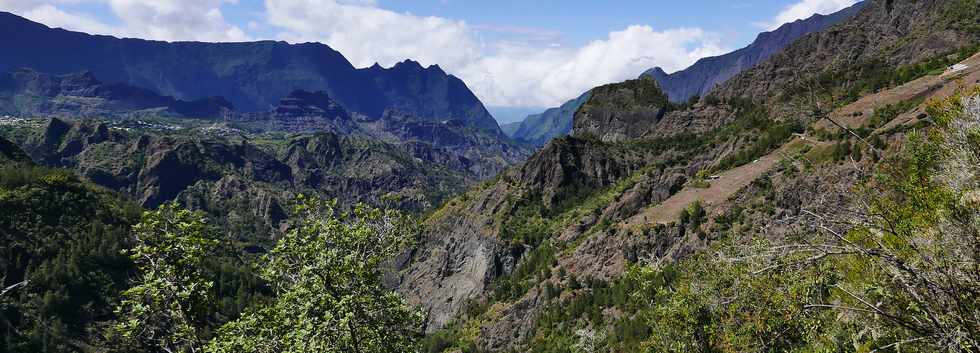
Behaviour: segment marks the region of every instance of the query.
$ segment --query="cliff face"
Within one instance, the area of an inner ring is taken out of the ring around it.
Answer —
[[[296,89],[326,92],[348,110],[373,117],[381,117],[386,110],[392,109],[407,112],[421,119],[435,121],[458,120],[469,126],[500,134],[499,128],[487,110],[462,81],[434,66],[424,68],[414,61],[405,61],[387,70],[378,66],[357,70],[338,52],[324,45],[311,43],[293,45],[282,42],[217,43],[181,42],[172,43],[98,36],[50,28],[8,13],[0,13],[0,32],[18,34],[0,37],[0,46],[6,50],[0,61],[0,72],[26,68],[57,75],[89,71],[109,84],[119,83],[148,89],[159,94],[181,100],[194,100],[217,96],[224,97],[238,109],[246,112],[265,111]]]
[[[593,89],[590,99],[577,112],[574,119],[573,135],[581,137],[589,135],[593,135],[605,142],[617,142],[640,137],[645,130],[639,127],[655,125],[662,119],[668,108],[668,99],[657,82],[647,77],[622,83],[604,86]]]
[[[784,24],[774,31],[761,33],[753,43],[746,47],[724,55],[701,59],[689,68],[674,73],[668,74],[658,67],[646,72],[642,75],[652,77],[659,82],[672,102],[684,102],[693,97],[704,97],[715,87],[741,72],[751,68],[764,61],[798,39],[812,33],[819,32],[854,16],[867,5],[867,2],[863,2],[829,15],[815,15],[807,19]]]

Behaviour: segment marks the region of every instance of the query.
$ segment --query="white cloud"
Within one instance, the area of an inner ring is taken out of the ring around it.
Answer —
[[[609,34],[608,38],[592,42],[578,48],[567,48],[550,42],[561,34],[550,31],[512,27],[469,26],[465,22],[436,17],[423,17],[405,13],[398,13],[375,7],[371,1],[299,0],[266,0],[268,22],[285,30],[278,37],[290,41],[315,41],[324,42],[345,55],[355,66],[364,67],[377,62],[387,67],[408,57],[426,64],[437,64],[463,79],[485,104],[496,106],[555,106],[595,86],[635,77],[645,70],[659,65],[669,71],[682,69],[702,56],[724,53],[716,37],[699,29],[680,29],[657,31],[648,26],[633,26]],[[521,36],[528,40],[513,41],[499,40],[488,44],[481,39],[480,31],[492,31]]]
[[[459,74],[487,105],[520,106],[555,106],[592,88],[599,85],[637,77],[640,73],[655,66],[660,66],[669,72],[685,68],[701,57],[720,54],[725,51],[718,43],[715,36],[698,29],[676,29],[664,31],[656,31],[648,26],[630,26],[624,30],[610,33],[606,39],[594,41],[582,47],[572,49],[501,45],[493,53],[469,63],[460,69]]]
[[[32,20],[54,27],[58,27],[91,33],[162,40],[236,41],[247,40],[248,36],[239,28],[226,22],[221,11],[221,4],[230,2],[234,3],[238,0],[0,0],[0,10],[11,11]],[[65,10],[66,6],[82,2],[105,2],[120,21],[121,25],[111,25],[98,20],[86,14]]]
[[[803,0],[799,2],[786,7],[769,22],[757,23],[758,26],[771,30],[776,29],[783,24],[793,22],[800,19],[805,19],[817,13],[825,15],[836,12],[852,5],[856,4],[859,0]]]
[[[235,41],[243,41],[249,39],[239,27],[227,23],[224,19],[221,9],[223,3],[237,1],[221,0],[110,0],[109,4],[114,13],[121,19],[130,35],[145,38],[164,40]]]
[[[20,12],[24,17],[51,27],[62,28],[89,33],[120,35],[125,32],[122,28],[114,27],[80,14],[64,11],[50,4],[42,4]]]
[[[342,53],[356,66],[369,66],[376,62],[386,66],[409,58],[428,64],[437,63],[445,67],[457,67],[472,59],[478,53],[478,46],[472,39],[474,35],[464,22],[437,17],[424,17],[398,13],[375,7],[371,1],[299,0],[266,0],[268,21],[273,25],[283,28],[280,38],[293,42],[308,41],[324,42]]]

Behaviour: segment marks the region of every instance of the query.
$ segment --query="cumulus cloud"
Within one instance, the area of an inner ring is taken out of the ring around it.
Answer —
[[[436,64],[462,78],[485,104],[497,106],[554,106],[597,85],[633,78],[652,66],[660,66],[669,71],[681,69],[702,57],[724,52],[715,36],[697,28],[657,31],[648,26],[633,26],[609,34],[607,38],[575,48],[544,44],[561,34],[553,31],[508,27],[470,26],[465,22],[436,17],[424,17],[377,8],[372,1],[302,0],[266,0],[268,22],[285,30],[278,37],[291,41],[316,41],[323,42],[340,51],[356,66],[365,67],[377,62],[387,67],[408,57],[426,64]],[[490,31],[514,34],[530,39],[526,41],[501,40],[486,44],[481,38],[479,31]]]
[[[64,10],[68,5],[85,2],[106,2],[106,0],[0,0],[0,9],[13,12],[32,20],[54,27],[58,27],[90,33],[163,40],[237,41],[249,39],[247,35],[239,28],[226,22],[221,11],[221,5],[235,0],[108,0],[107,5],[120,21],[121,25],[111,25],[100,21],[86,14]]]
[[[24,17],[51,27],[57,27],[89,33],[93,33],[115,35],[121,35],[125,32],[122,28],[111,26],[83,15],[62,10],[50,4],[42,4],[20,12]]]
[[[477,56],[478,49],[473,40],[473,34],[464,22],[437,17],[424,17],[394,12],[375,7],[373,1],[359,0],[338,1],[334,0],[266,0],[266,8],[269,23],[285,30],[279,37],[292,42],[323,42],[340,51],[356,66],[369,66],[376,62],[387,66],[408,58],[430,64],[437,63],[446,67],[457,67]]]
[[[685,68],[701,57],[720,54],[725,51],[718,43],[716,36],[699,29],[693,28],[658,31],[648,26],[631,26],[623,30],[610,33],[606,39],[594,41],[578,48],[542,48],[518,45],[500,45],[494,52],[467,64],[459,70],[459,74],[486,104],[509,106],[554,106],[598,85],[634,78],[640,73],[655,66],[660,66],[669,72]]]
[[[758,26],[771,30],[776,29],[783,24],[796,21],[796,20],[808,18],[815,14],[828,14],[836,12],[852,5],[856,4],[859,0],[803,0],[785,8],[779,13],[772,20],[768,22],[757,23]]]
[[[239,27],[227,23],[224,19],[221,9],[223,3],[237,1],[221,0],[110,0],[109,4],[114,13],[123,21],[127,32],[134,36],[146,38],[165,40],[242,41],[249,39]]]

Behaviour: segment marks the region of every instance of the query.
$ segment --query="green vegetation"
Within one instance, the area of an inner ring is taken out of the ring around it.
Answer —
[[[931,103],[929,113],[937,122],[937,127],[921,134],[913,134],[902,153],[882,165],[877,174],[864,188],[869,207],[861,218],[842,234],[830,229],[802,235],[803,243],[790,239],[777,243],[761,238],[750,243],[721,240],[709,250],[664,268],[636,267],[616,283],[639,281],[628,300],[608,300],[601,289],[575,299],[586,304],[564,302],[543,313],[531,351],[571,352],[573,329],[590,326],[611,332],[598,351],[699,352],[857,352],[888,351],[915,352],[968,352],[977,349],[980,327],[974,317],[980,308],[973,294],[980,282],[976,269],[978,249],[976,222],[978,206],[976,182],[972,180],[980,147],[972,137],[980,126],[980,117],[963,117],[959,96]],[[741,208],[717,219],[731,237],[738,234],[730,225],[740,221]],[[950,165],[970,168],[972,173],[947,175]],[[621,313],[612,323],[602,314],[611,310]],[[684,214],[698,213],[694,204]],[[562,315],[572,307],[577,314]]]
[[[900,115],[907,112],[923,103],[924,99],[914,99],[895,104],[891,104],[875,109],[873,114],[868,123],[868,127],[872,129],[876,129],[884,126]],[[863,137],[868,135],[862,135]]]
[[[126,286],[127,279],[134,271],[133,263],[120,252],[129,247],[129,229],[137,222],[140,212],[139,207],[99,188],[82,181],[65,171],[38,167],[28,162],[0,162],[0,271],[0,314],[0,326],[5,338],[1,351],[12,352],[57,352],[78,351],[97,338],[89,329],[92,323],[112,317],[112,304]]]
[[[898,86],[928,75],[942,74],[948,66],[963,61],[976,53],[980,49],[980,45],[969,45],[913,64],[897,67],[889,63],[883,58],[868,59],[862,62],[842,68],[826,70],[798,83],[784,91],[781,96],[781,101],[787,101],[800,97],[817,97],[826,98],[833,102],[835,108],[855,101],[866,94],[877,92],[884,89]],[[975,17],[974,13],[968,12],[960,15]]]
[[[338,212],[335,202],[304,200],[297,208],[302,224],[285,235],[264,259],[260,274],[275,289],[275,300],[270,304],[249,310],[239,319],[220,328],[214,340],[206,348],[210,352],[410,352],[421,337],[422,314],[409,309],[400,296],[384,287],[382,283],[382,264],[402,251],[414,238],[413,226],[410,220],[396,211],[375,209],[362,205],[347,213]]]
[[[158,211],[144,213],[142,221],[133,228],[135,235],[135,246],[126,252],[139,269],[140,276],[132,287],[121,293],[122,300],[116,311],[119,323],[109,330],[110,347],[121,352],[144,351],[189,352],[202,345],[204,339],[202,329],[205,325],[213,298],[213,281],[206,276],[205,262],[213,255],[219,240],[207,229],[203,215],[180,209],[176,203],[162,205]]]

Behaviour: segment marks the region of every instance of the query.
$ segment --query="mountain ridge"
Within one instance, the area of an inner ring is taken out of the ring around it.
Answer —
[[[377,66],[357,70],[342,54],[323,44],[315,43],[291,44],[279,41],[240,42],[235,43],[167,42],[93,35],[48,27],[9,13],[0,13],[0,31],[19,34],[0,38],[0,44],[10,54],[0,57],[0,71],[8,71],[26,67],[42,72],[58,75],[89,71],[108,83],[122,83],[147,89],[180,100],[191,100],[215,96],[224,97],[241,111],[250,112],[266,110],[294,90],[326,91],[347,109],[373,117],[381,117],[385,110],[394,109],[409,112],[424,120],[459,120],[471,126],[500,134],[499,126],[479,100],[459,78],[447,74],[437,66],[423,67],[415,61],[405,60],[388,69]]]

